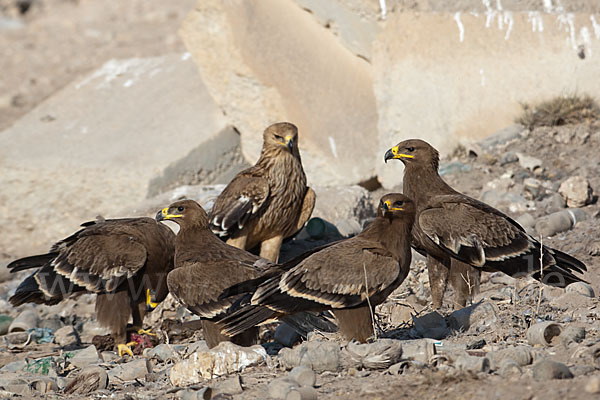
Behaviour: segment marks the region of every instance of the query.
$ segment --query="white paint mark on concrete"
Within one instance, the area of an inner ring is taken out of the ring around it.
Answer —
[[[381,11],[381,16],[382,20],[385,20],[387,15],[387,13],[386,0],[379,0],[379,3]]]
[[[502,11],[503,9],[501,2],[501,0],[497,0],[496,3],[498,11]]]
[[[337,152],[336,145],[334,138],[331,136],[328,137],[331,150],[332,153],[335,158],[338,158]]]
[[[94,81],[99,81],[95,89],[110,87],[111,82],[118,78],[127,74],[127,78],[132,80],[132,84],[141,78],[148,71],[161,65],[164,59],[160,58],[130,58],[132,59],[118,60],[112,59],[107,62],[100,68],[75,85],[75,88],[78,89],[89,84]]]
[[[480,69],[479,74],[480,72],[481,82],[481,86],[484,87],[485,87],[486,83],[486,79],[484,74],[484,70],[482,69]]]
[[[595,37],[600,40],[600,25],[596,20],[593,14],[592,16],[591,14],[590,18],[593,28]]]
[[[460,16],[460,12],[456,12],[454,16],[454,20],[456,21],[459,31],[459,38],[460,42],[463,42],[464,40],[464,27],[461,21]]]
[[[125,83],[124,81],[123,87],[128,87],[132,86],[134,82],[133,81],[132,79],[128,79]]]
[[[87,134],[89,130],[88,131],[88,127],[84,126],[82,127],[81,128],[81,133],[85,135],[86,134]]]
[[[491,6],[490,0],[482,0],[483,5],[485,6],[486,10],[484,14],[486,15],[486,28],[489,28],[494,19],[497,12]]]
[[[543,19],[541,15],[538,11],[532,11],[528,13],[528,22],[531,24],[533,33],[534,32],[543,32],[544,29],[543,24]]]
[[[506,33],[504,39],[507,40],[510,38],[510,34],[513,26],[514,20],[512,12],[508,11],[505,11],[503,16],[504,22],[507,24],[507,28]]]
[[[545,12],[547,13],[551,13],[553,9],[552,0],[543,0],[543,7]]]
[[[189,52],[184,52],[181,57],[182,62],[183,61],[187,61],[186,60],[190,59],[191,55],[191,53]]]
[[[558,15],[557,19],[559,23],[559,28],[562,28],[564,26],[565,31],[568,35],[567,40],[567,44],[570,44],[574,51],[577,47],[576,40],[575,34],[576,35],[574,20],[574,13],[564,13],[559,15]]]
[[[584,26],[580,30],[579,34],[579,38],[580,42],[582,42],[584,47],[586,51],[585,52],[586,56],[591,57],[592,53],[591,33],[590,32],[588,28]]]

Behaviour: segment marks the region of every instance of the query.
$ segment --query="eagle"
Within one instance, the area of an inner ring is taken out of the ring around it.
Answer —
[[[278,269],[280,266],[246,251],[226,244],[211,232],[208,216],[202,207],[194,200],[180,200],[157,212],[156,221],[170,220],[177,223],[180,228],[175,240],[175,269],[168,274],[167,283],[170,293],[191,312],[201,317],[201,323],[207,345],[211,348],[223,341],[229,341],[244,346],[256,344],[258,340],[258,328],[253,328],[232,337],[221,334],[220,321],[242,305],[247,295],[238,293],[222,296],[226,289],[241,282],[255,279],[268,270]],[[315,316],[305,314],[301,318],[285,320],[293,327],[303,332],[317,328],[329,329],[327,322]]]
[[[426,256],[434,308],[441,307],[449,275],[458,293],[457,301],[462,307],[473,282],[478,283],[478,271],[500,271],[514,277],[530,276],[546,284],[562,288],[573,282],[584,281],[575,273],[583,273],[587,268],[581,261],[561,251],[544,246],[531,236],[514,220],[493,207],[458,192],[449,186],[438,174],[439,152],[424,140],[410,139],[400,143],[385,153],[384,160],[400,159],[405,165],[403,185],[403,191],[416,202],[417,213],[412,232],[412,247]],[[540,255],[543,262],[540,270]]]
[[[304,311],[318,312],[332,310],[337,319],[340,332],[349,340],[353,339],[364,342],[373,335],[373,315],[375,306],[382,303],[405,279],[409,271],[411,260],[410,235],[415,213],[415,206],[411,199],[402,194],[393,193],[382,196],[375,220],[356,236],[327,245],[317,251],[312,251],[300,257],[294,266],[279,271],[267,270],[263,275],[263,279],[257,279],[248,284],[255,284],[256,289],[249,303],[223,320],[224,327],[222,332],[227,335],[235,335],[271,319]]]
[[[277,262],[282,241],[299,231],[309,219],[315,204],[316,196],[314,191],[306,185],[306,177],[304,172],[298,147],[298,128],[287,121],[271,125],[265,129],[263,136],[263,145],[259,160],[255,165],[239,173],[226,187],[216,200],[209,216],[210,225],[213,232],[223,237],[227,237],[227,243],[241,249],[251,249],[260,244],[260,256],[267,260]]]
[[[97,294],[95,310],[97,319],[100,324],[110,329],[120,355],[133,353],[126,343],[128,320],[132,319],[133,329],[141,329],[147,307],[154,307],[168,295],[166,276],[174,268],[175,235],[170,228],[158,223],[153,218],[139,217],[140,218],[103,219],[82,223],[82,228],[70,236],[54,244],[47,253],[23,258],[11,262],[7,267],[12,273],[36,268],[18,287],[9,301],[14,306],[30,303],[54,305],[71,295],[90,293]]]

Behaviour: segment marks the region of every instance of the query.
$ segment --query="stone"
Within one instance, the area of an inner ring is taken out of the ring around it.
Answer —
[[[518,157],[515,152],[505,152],[507,153],[503,153],[500,159],[500,166],[504,166],[511,163],[517,162],[519,158]]]
[[[159,344],[153,348],[149,349],[148,354],[149,357],[158,359],[160,362],[164,362],[176,359],[177,355],[172,345],[168,344]]]
[[[505,377],[516,376],[521,376],[522,372],[521,366],[515,361],[509,358],[503,359],[500,363],[498,367],[498,372],[501,376]]]
[[[266,361],[268,357],[263,347],[258,345],[247,347],[238,346],[230,342],[223,342],[208,351],[200,351],[193,353],[187,358],[174,364],[171,369],[169,379],[174,386],[184,386],[201,382],[205,379],[209,379],[233,373],[242,372],[246,368]]]
[[[595,297],[595,293],[594,290],[591,285],[585,282],[577,282],[570,284],[564,290],[568,293],[577,293],[583,296],[591,298]]]
[[[291,369],[300,365],[307,366],[317,373],[321,373],[325,371],[338,371],[341,365],[341,357],[339,344],[332,342],[314,340],[314,341],[305,342],[292,349],[285,348],[280,351],[279,356],[281,365],[288,369]]]
[[[314,386],[316,382],[316,376],[314,372],[311,368],[304,366],[295,366],[290,372],[288,377],[298,383],[301,386]]]
[[[1,134],[7,142],[0,150],[3,172],[0,177],[0,185],[12,187],[11,195],[0,202],[0,225],[7,226],[0,240],[0,247],[9,254],[30,254],[35,251],[46,251],[48,245],[97,215],[115,216],[128,214],[116,214],[115,204],[135,204],[146,197],[149,180],[176,161],[186,157],[191,150],[216,137],[228,125],[225,117],[210,96],[188,53],[156,57],[110,60],[93,72],[67,85],[44,101]],[[6,219],[5,215],[17,206],[23,211]],[[43,120],[46,115],[53,115],[53,121]],[[44,207],[39,206],[39,198],[44,198]],[[177,144],[171,143],[169,138],[177,138]],[[57,213],[64,216],[57,220]]]
[[[338,221],[354,221],[358,223],[358,227],[362,226],[364,221],[375,216],[376,206],[373,202],[369,192],[364,187],[356,186],[335,186],[329,187],[317,186],[313,188],[317,197],[312,217],[321,218],[337,226]],[[380,200],[376,199],[377,203]]]
[[[593,393],[591,394],[600,393],[600,376],[596,375],[588,378],[587,382],[585,383],[584,390],[588,393]]]
[[[564,328],[559,337],[559,338],[563,344],[568,345],[572,343],[581,343],[585,339],[586,335],[586,331],[584,327],[580,326],[569,325]]]
[[[449,327],[454,330],[463,331],[467,331],[471,330],[475,333],[481,333],[487,330],[493,329],[496,325],[498,318],[498,310],[497,306],[490,302],[486,302],[480,301],[480,302],[464,308],[454,311],[448,318]]]
[[[362,344],[355,341],[350,341],[342,352],[342,356],[345,360],[345,366],[351,366],[358,369],[385,369],[399,361],[402,355],[402,341],[391,339],[379,339],[372,343],[368,343]]]
[[[444,318],[436,311],[435,311],[417,318],[413,317],[414,330],[417,335],[424,338],[441,339],[446,337],[451,332]]]
[[[108,375],[110,384],[114,384],[121,383],[125,381],[132,381],[136,379],[144,379],[146,375],[152,372],[152,367],[150,361],[144,358],[139,358],[127,363],[119,364],[109,370]]]
[[[593,192],[588,180],[580,176],[572,176],[561,183],[558,191],[566,201],[568,207],[576,208],[586,206],[584,205],[590,204],[593,199]]]
[[[233,395],[242,393],[243,389],[241,383],[240,376],[236,375],[228,378],[214,385],[213,390],[215,395],[222,394],[228,394]]]
[[[472,356],[465,354],[458,357],[455,362],[455,366],[460,370],[462,370],[477,373],[481,372],[488,373],[490,370],[490,360],[486,357],[480,357]]]
[[[98,363],[102,361],[99,356],[96,348],[93,344],[84,349],[77,352],[74,357],[70,359],[71,364],[78,368],[83,368],[89,365]]]
[[[238,172],[251,166],[242,156],[240,148],[240,135],[232,126],[227,126],[213,137],[193,149],[184,157],[174,162],[165,168],[161,175],[150,180],[148,187],[148,197],[152,197],[169,190],[185,185],[203,185],[228,184]]]
[[[546,359],[536,362],[533,366],[533,378],[539,381],[547,380],[552,379],[572,379],[573,375],[569,369],[565,364]]]
[[[317,400],[318,394],[315,388],[304,386],[299,387],[291,389],[287,394],[285,398],[287,400]]]
[[[213,392],[212,388],[208,387],[204,387],[198,390],[188,389],[179,393],[180,398],[181,396],[181,400],[211,400],[213,396]]]
[[[292,1],[267,0],[244,2],[224,2],[217,0],[200,0],[184,21],[180,33],[184,43],[197,64],[213,98],[240,132],[243,154],[250,163],[254,163],[258,157],[262,143],[260,139],[264,128],[271,122],[289,120],[299,126],[300,150],[309,185],[355,184],[371,179],[376,175],[375,168],[381,158],[377,148],[377,112],[372,83],[371,65],[364,59],[357,57],[331,29],[324,29],[321,22]],[[344,9],[343,4],[325,5],[312,0],[309,6],[319,10],[318,14],[335,12],[344,26],[342,38],[363,37],[354,24],[365,25],[364,19],[339,10]],[[360,41],[370,48],[371,38]],[[376,30],[378,24],[365,23]]]
[[[482,140],[478,142],[481,147],[485,149],[490,149],[496,146],[505,144],[511,141],[520,137],[521,132],[526,129],[523,125],[519,124],[513,124],[505,128],[501,129]],[[511,152],[507,152],[503,154],[503,158],[506,156],[512,160],[508,162],[516,162],[518,158],[515,153]]]
[[[0,371],[5,372],[15,372],[22,371],[26,368],[28,364],[27,361],[23,360],[16,360],[18,361],[13,361],[6,364],[1,368],[0,367]]]
[[[97,366],[90,366],[85,368],[72,378],[71,377],[63,391],[68,394],[86,395],[95,391],[105,389],[108,384],[108,374],[104,368]]]
[[[517,155],[519,159],[519,163],[522,168],[532,171],[542,166],[542,162],[543,161],[538,158],[521,153],[516,152],[516,156]]]
[[[280,377],[282,378],[277,378],[271,381],[268,386],[268,394],[270,398],[277,399],[286,399],[289,392],[299,387],[300,386],[297,382],[292,379],[288,377]]]

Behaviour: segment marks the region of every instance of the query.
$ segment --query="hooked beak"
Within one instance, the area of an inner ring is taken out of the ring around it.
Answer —
[[[383,214],[384,216],[392,211],[401,211],[405,210],[401,207],[392,207],[391,201],[387,200],[385,201],[384,201],[382,205],[383,209]]]
[[[290,153],[293,149],[294,141],[292,136],[287,136],[286,135],[285,140],[286,145],[290,151]]]
[[[387,151],[384,156],[384,161],[386,164],[388,160],[393,159],[402,159],[415,158],[413,157],[415,156],[407,154],[401,153],[400,154],[398,146],[395,146]]]
[[[159,222],[165,220],[176,218],[180,218],[183,216],[180,214],[169,214],[168,212],[169,208],[167,207],[165,208],[164,208],[156,214],[155,219]]]

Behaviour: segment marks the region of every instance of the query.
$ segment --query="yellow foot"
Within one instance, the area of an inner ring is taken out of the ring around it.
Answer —
[[[136,345],[139,343],[135,342],[130,342],[126,344],[118,344],[117,349],[118,347],[118,353],[119,357],[121,357],[125,354],[129,354],[132,358],[134,356],[131,347]]]
[[[144,335],[143,334],[151,336],[157,336],[157,334],[152,332],[152,331],[151,327],[150,329],[140,329],[136,332],[140,335]]]

